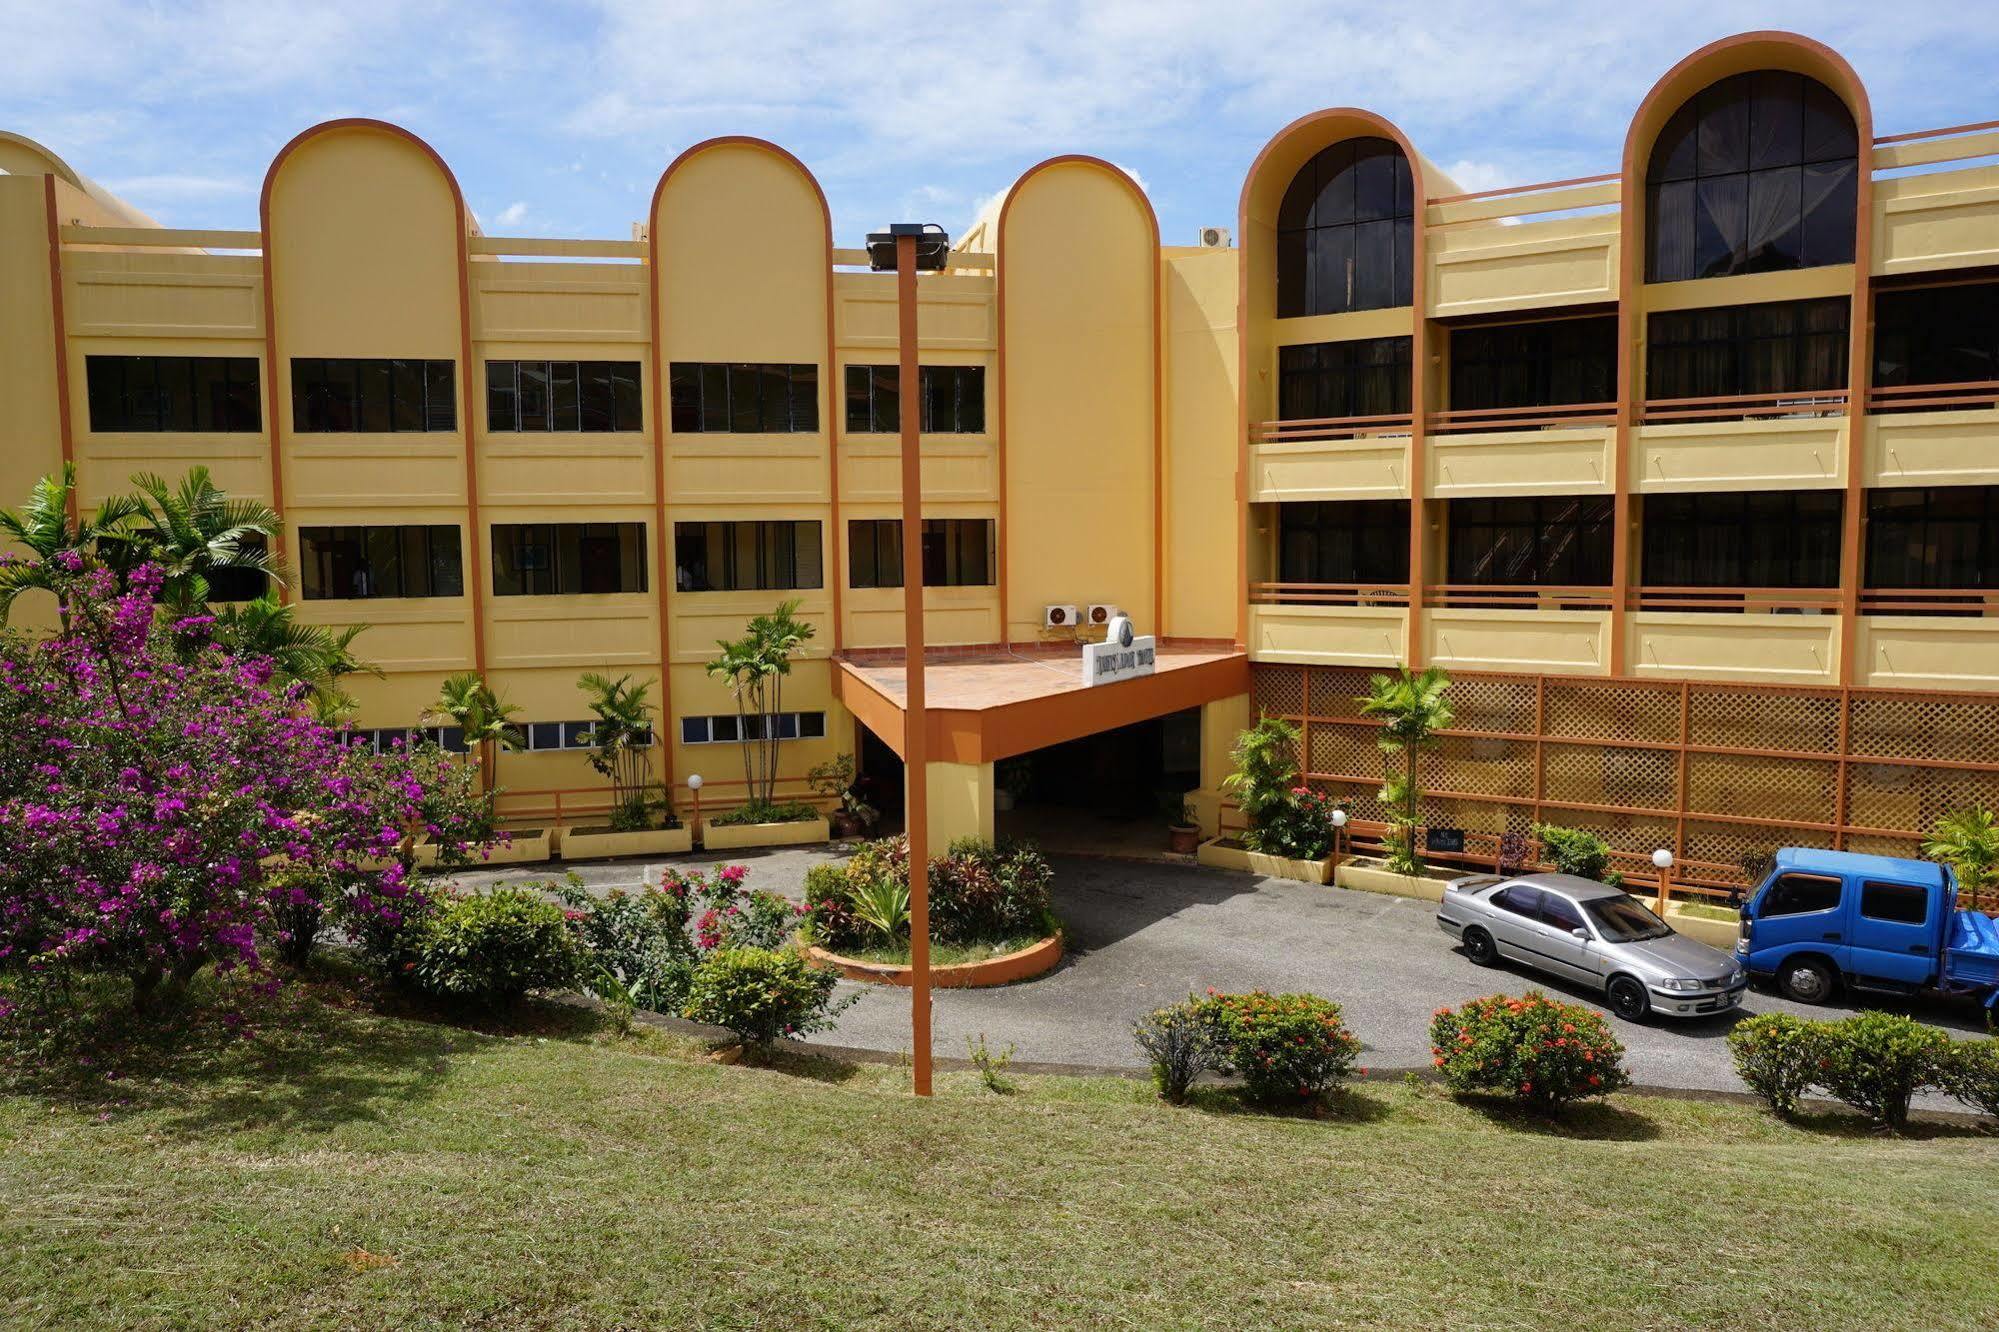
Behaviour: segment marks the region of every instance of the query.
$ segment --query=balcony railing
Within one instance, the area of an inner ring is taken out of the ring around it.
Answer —
[[[1514,585],[1426,585],[1425,605],[1453,609],[1505,609],[1547,611],[1607,611],[1613,607],[1612,590],[1605,586]]]
[[[1253,582],[1249,586],[1250,602],[1261,605],[1297,605],[1375,607],[1401,607],[1410,603],[1408,584],[1359,583]]]
[[[1868,410],[1875,413],[1893,413],[1999,407],[1999,381],[1969,381],[1959,383],[1879,387],[1869,389],[1867,400]]]
[[[1566,429],[1609,426],[1616,423],[1616,402],[1600,402],[1489,409],[1456,409],[1431,413],[1427,419],[1427,429],[1433,434],[1451,433]]]
[[[1647,425],[1678,422],[1715,422],[1769,418],[1808,419],[1842,415],[1847,411],[1848,393],[1846,389],[1828,389],[1778,394],[1750,394],[1646,400],[1643,409],[1643,420]]]
[[[1250,426],[1251,443],[1258,444],[1301,443],[1411,434],[1414,417],[1409,413],[1326,418],[1277,420],[1254,423]]]
[[[1647,586],[1631,590],[1631,608],[1636,610],[1687,612],[1829,614],[1839,612],[1841,595],[1839,588],[1767,588]]]
[[[1866,589],[1861,592],[1859,608],[1862,614],[1961,616],[1968,617],[1999,617],[1999,591],[1978,589]]]

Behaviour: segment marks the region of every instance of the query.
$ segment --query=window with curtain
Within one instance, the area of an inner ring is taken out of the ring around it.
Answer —
[[[818,366],[814,364],[722,363],[672,362],[670,369],[671,429],[680,433],[811,433],[819,431]]]
[[[1279,348],[1279,416],[1287,421],[1403,414],[1411,410],[1411,338],[1391,337],[1363,340],[1292,345]]]
[[[1852,115],[1836,94],[1815,80],[1790,72],[1758,71],[1733,76],[1711,85],[1679,108],[1654,143],[1646,178],[1648,282],[1664,282],[1853,262],[1859,147]]]
[[[1845,389],[1848,382],[1848,297],[1829,298],[1654,313],[1648,317],[1646,397],[1654,400],[1761,394],[1804,394]]]
[[[1642,584],[1655,587],[1818,588],[1838,586],[1843,498],[1840,491],[1772,491],[1649,495],[1642,498]]]
[[[1366,500],[1360,501],[1288,502],[1277,505],[1278,579],[1284,583],[1379,584],[1400,585],[1408,581],[1410,544],[1408,500]]]
[[[1599,586],[1611,583],[1613,556],[1613,499],[1609,496],[1536,496],[1449,500],[1447,511],[1448,582],[1452,584],[1530,586]]]
[[[922,560],[924,586],[989,586],[995,583],[995,523],[988,519],[923,519]],[[901,523],[900,519],[852,520],[849,524],[849,585],[854,588],[899,588],[903,586]]]
[[[1607,402],[1616,397],[1617,318],[1610,315],[1452,328],[1449,334],[1450,406],[1453,410],[1484,410]]]
[[[1999,587],[1999,486],[1872,489],[1867,493],[1866,586],[1879,589],[1981,589]]]
[[[678,522],[674,525],[676,585],[681,592],[816,589],[824,585],[821,524],[816,520]]]
[[[647,582],[645,525],[641,523],[547,523],[541,524],[494,524],[492,528],[493,579],[495,596],[600,594],[646,592]]]
[[[1999,281],[1880,290],[1875,297],[1874,382],[1882,387],[1999,381]]]
[[[1280,204],[1277,232],[1277,316],[1284,317],[1328,314],[1410,305],[1413,286],[1413,183],[1409,165],[1398,146],[1384,138],[1364,137],[1338,143],[1316,154],[1294,176]]]

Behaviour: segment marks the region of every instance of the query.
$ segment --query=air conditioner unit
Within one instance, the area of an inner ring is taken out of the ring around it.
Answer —
[[[630,224],[631,240],[636,243],[645,243],[649,238],[649,223],[635,221]]]
[[[1073,605],[1045,605],[1044,610],[1044,628],[1074,628],[1078,622],[1078,608]]]
[[[1093,626],[1100,627],[1107,626],[1113,618],[1122,613],[1117,606],[1109,604],[1093,604],[1088,607],[1088,623]]]
[[[1229,248],[1232,244],[1232,231],[1227,227],[1202,227],[1199,234],[1199,246],[1203,248]]]

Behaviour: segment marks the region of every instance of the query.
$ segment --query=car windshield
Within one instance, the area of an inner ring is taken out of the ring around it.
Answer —
[[[1644,905],[1628,897],[1619,896],[1593,899],[1582,904],[1602,936],[1610,942],[1624,943],[1666,937],[1672,933],[1671,929]]]

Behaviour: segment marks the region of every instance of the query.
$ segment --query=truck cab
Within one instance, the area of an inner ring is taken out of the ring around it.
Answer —
[[[1949,869],[1931,862],[1808,848],[1786,848],[1778,853],[1771,872],[1743,908],[1737,956],[1753,975],[1772,979],[1785,996],[1811,1005],[1828,1001],[1842,982],[1858,988],[1907,993],[1940,984],[1956,905],[1957,883]]]

